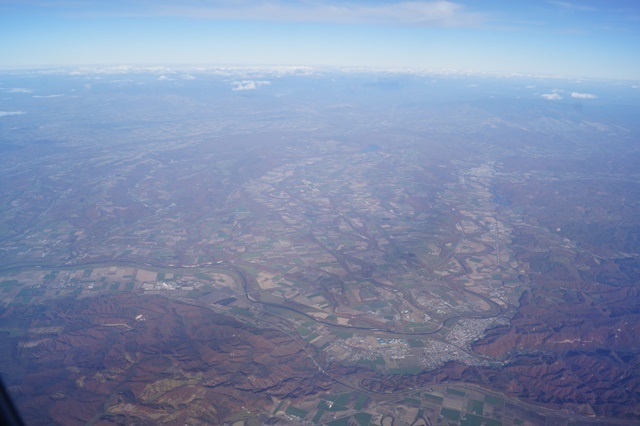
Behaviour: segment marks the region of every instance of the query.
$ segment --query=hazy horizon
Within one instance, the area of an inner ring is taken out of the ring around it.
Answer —
[[[145,1],[117,2],[86,1],[80,4],[61,1],[23,2],[8,0],[0,3],[0,36],[9,41],[0,48],[0,68],[29,68],[47,66],[126,64],[226,64],[240,66],[263,64],[286,66],[393,68],[452,70],[468,73],[527,74],[629,80],[640,79],[640,60],[636,54],[639,36],[640,5],[630,1],[543,1],[539,2],[467,1],[366,1],[358,2],[312,1],[178,2],[171,0],[150,3]]]

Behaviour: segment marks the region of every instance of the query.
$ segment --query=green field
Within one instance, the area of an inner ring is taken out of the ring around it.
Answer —
[[[339,419],[326,423],[329,426],[349,426],[349,421],[350,417],[345,417],[340,419]]]
[[[394,368],[390,369],[389,372],[394,375],[415,374],[419,373],[422,369],[418,366],[409,366],[411,367]]]
[[[456,389],[448,388],[447,391],[448,394],[459,396],[464,396],[467,394],[463,391],[457,390]]]
[[[318,410],[316,414],[312,420],[312,421],[314,424],[318,424],[321,418],[324,413],[324,411],[322,410]]]
[[[439,396],[433,395],[427,393],[423,395],[425,396],[424,397],[432,402],[437,404],[441,404],[443,402],[444,398]]]
[[[484,403],[481,401],[474,400],[470,400],[469,403],[469,407],[468,411],[469,411],[475,414],[482,415],[483,413]]]
[[[358,422],[360,426],[368,426],[373,416],[371,414],[362,412],[358,413],[353,416],[356,421]]]
[[[11,291],[14,287],[18,285],[18,280],[5,280],[0,283],[0,288],[2,288],[2,292],[5,293]]]
[[[304,337],[309,335],[312,331],[309,329],[303,326],[299,326],[296,328],[296,332],[301,336]]]
[[[355,392],[354,393],[356,400],[354,407],[355,410],[359,410],[363,409],[366,405],[369,398],[366,394]]]
[[[316,407],[320,410],[332,412],[343,411],[347,410],[348,408],[344,406],[337,403],[333,403],[329,408],[329,404],[324,401],[320,401]]]
[[[413,405],[419,407],[421,406],[421,401],[417,399],[413,398],[406,398],[399,402],[402,404],[411,405]]]
[[[58,272],[57,271],[53,271],[43,277],[43,279],[48,280],[50,280],[55,279],[58,274]]]
[[[504,407],[504,399],[498,397],[494,397],[489,395],[486,395],[485,398],[485,402],[489,404],[495,405],[499,407]]]
[[[254,316],[252,312],[251,313],[248,309],[237,307],[232,307],[229,311],[233,313],[250,317],[252,317]]]
[[[460,418],[460,411],[442,407],[440,414],[445,418],[451,420],[458,421]]]
[[[334,334],[339,338],[344,340],[353,337],[353,333],[344,331],[334,331]],[[328,320],[328,317],[327,318]]]
[[[423,347],[425,346],[423,341],[422,340],[414,339],[408,339],[408,343],[410,347],[414,348],[419,347]]]
[[[293,406],[289,406],[286,410],[286,414],[299,417],[300,418],[304,419],[308,413],[307,411],[297,408]]]

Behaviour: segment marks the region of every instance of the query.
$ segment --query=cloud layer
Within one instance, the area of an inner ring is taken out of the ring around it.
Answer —
[[[421,26],[432,27],[465,27],[476,26],[485,21],[484,14],[470,12],[461,4],[445,0],[436,1],[409,1],[381,4],[362,4],[355,2],[339,2],[335,1],[315,2],[300,1],[292,2],[277,1],[257,2],[252,1],[230,2],[216,1],[204,2],[201,6],[166,5],[160,8],[159,14],[169,16],[179,16],[193,18],[265,20],[285,22],[365,23]]]
[[[269,81],[242,80],[244,81],[237,81],[230,83],[234,86],[231,90],[235,91],[253,90],[261,86],[270,84],[272,83]]]
[[[599,97],[595,95],[587,93],[582,93],[572,92],[571,95],[572,98],[585,99],[595,99]]]
[[[594,12],[598,10],[598,9],[592,6],[588,5],[581,4],[564,1],[560,1],[550,0],[548,3],[565,10],[573,12],[577,11],[584,12]]]
[[[3,89],[4,92],[9,93],[33,93],[34,90],[33,89],[21,88],[11,88],[7,89]]]
[[[19,115],[25,114],[25,112],[23,111],[0,111],[0,117],[8,116]]]
[[[545,99],[550,100],[559,100],[563,98],[562,96],[557,93],[551,93],[549,94],[541,94],[540,96]]]

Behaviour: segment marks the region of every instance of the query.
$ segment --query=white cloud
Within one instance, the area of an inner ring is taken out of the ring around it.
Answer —
[[[632,85],[631,88],[636,89],[640,89],[640,85]]]
[[[51,95],[34,95],[31,97],[36,98],[53,98],[65,96],[62,94],[53,94]]]
[[[20,88],[13,88],[9,89],[4,89],[4,92],[11,93],[31,93],[35,90],[32,89]]]
[[[115,67],[87,68],[78,68],[71,71],[65,70],[61,73],[76,76],[81,75],[90,78],[99,78],[104,75],[157,75],[159,80],[175,79],[192,80],[197,79],[199,75],[214,75],[233,78],[239,80],[258,80],[281,77],[287,75],[311,75],[317,72],[316,68],[305,66],[215,66],[204,67],[200,66],[179,66],[173,67],[153,66],[128,66],[124,65]],[[111,80],[111,82],[130,82],[133,80],[121,79]]]
[[[423,26],[434,27],[462,27],[477,26],[486,20],[484,15],[468,11],[464,5],[447,0],[425,1],[408,1],[369,5],[356,2],[345,2],[333,1],[319,2],[309,1],[289,2],[273,0],[264,2],[250,1],[230,2],[216,1],[200,6],[186,6],[178,3],[167,5],[160,9],[160,15],[215,19],[240,19],[268,21],[359,23],[364,23]]]
[[[236,81],[231,83],[234,87],[231,89],[234,91],[253,90],[260,86],[271,84],[272,83],[269,81],[242,80],[244,81]]]
[[[549,94],[541,94],[540,96],[545,99],[550,100],[558,100],[562,99],[562,95],[561,97],[558,93],[553,93]]]
[[[82,16],[88,13],[92,16],[123,17],[182,17],[198,19],[275,21],[284,22],[363,23],[367,24],[408,25],[436,27],[477,27],[488,21],[491,16],[487,13],[480,13],[469,9],[465,4],[471,2],[460,0],[395,0],[391,1],[333,0],[174,0],[139,1],[113,0],[116,7],[108,8],[96,7],[100,0],[73,1],[69,0],[49,0],[48,2],[28,0],[33,7],[42,7],[46,4],[47,11],[57,10]],[[0,4],[6,1],[20,3],[19,0],[0,0]]]
[[[527,89],[533,89],[537,87],[533,85],[529,85],[529,86],[524,87]]]
[[[592,12],[597,11],[597,8],[587,5],[580,4],[564,1],[557,1],[551,0],[547,2],[562,9],[570,11],[575,11]]]
[[[154,73],[162,75],[170,71],[167,67],[161,66],[144,66],[146,67],[123,65],[117,66],[91,67],[82,67],[69,71],[67,75],[120,75],[144,72]]]
[[[162,76],[159,76],[157,80],[159,81],[163,81],[170,80],[170,78],[169,77],[165,75],[160,75]]]
[[[23,111],[0,111],[0,117],[8,116],[19,115],[25,114],[25,112]]]
[[[586,93],[582,93],[572,92],[571,95],[572,98],[585,99],[595,99],[599,96],[597,96],[593,94]]]

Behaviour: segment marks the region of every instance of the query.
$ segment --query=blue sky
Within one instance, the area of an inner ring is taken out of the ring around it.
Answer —
[[[335,66],[340,67],[419,68],[476,72],[518,73],[635,80],[640,80],[640,0],[581,1],[522,0],[398,1],[381,0],[353,1],[300,0],[296,1],[256,0],[217,1],[211,0],[0,0],[0,68],[58,65],[113,64],[142,65],[146,64],[281,65]]]

